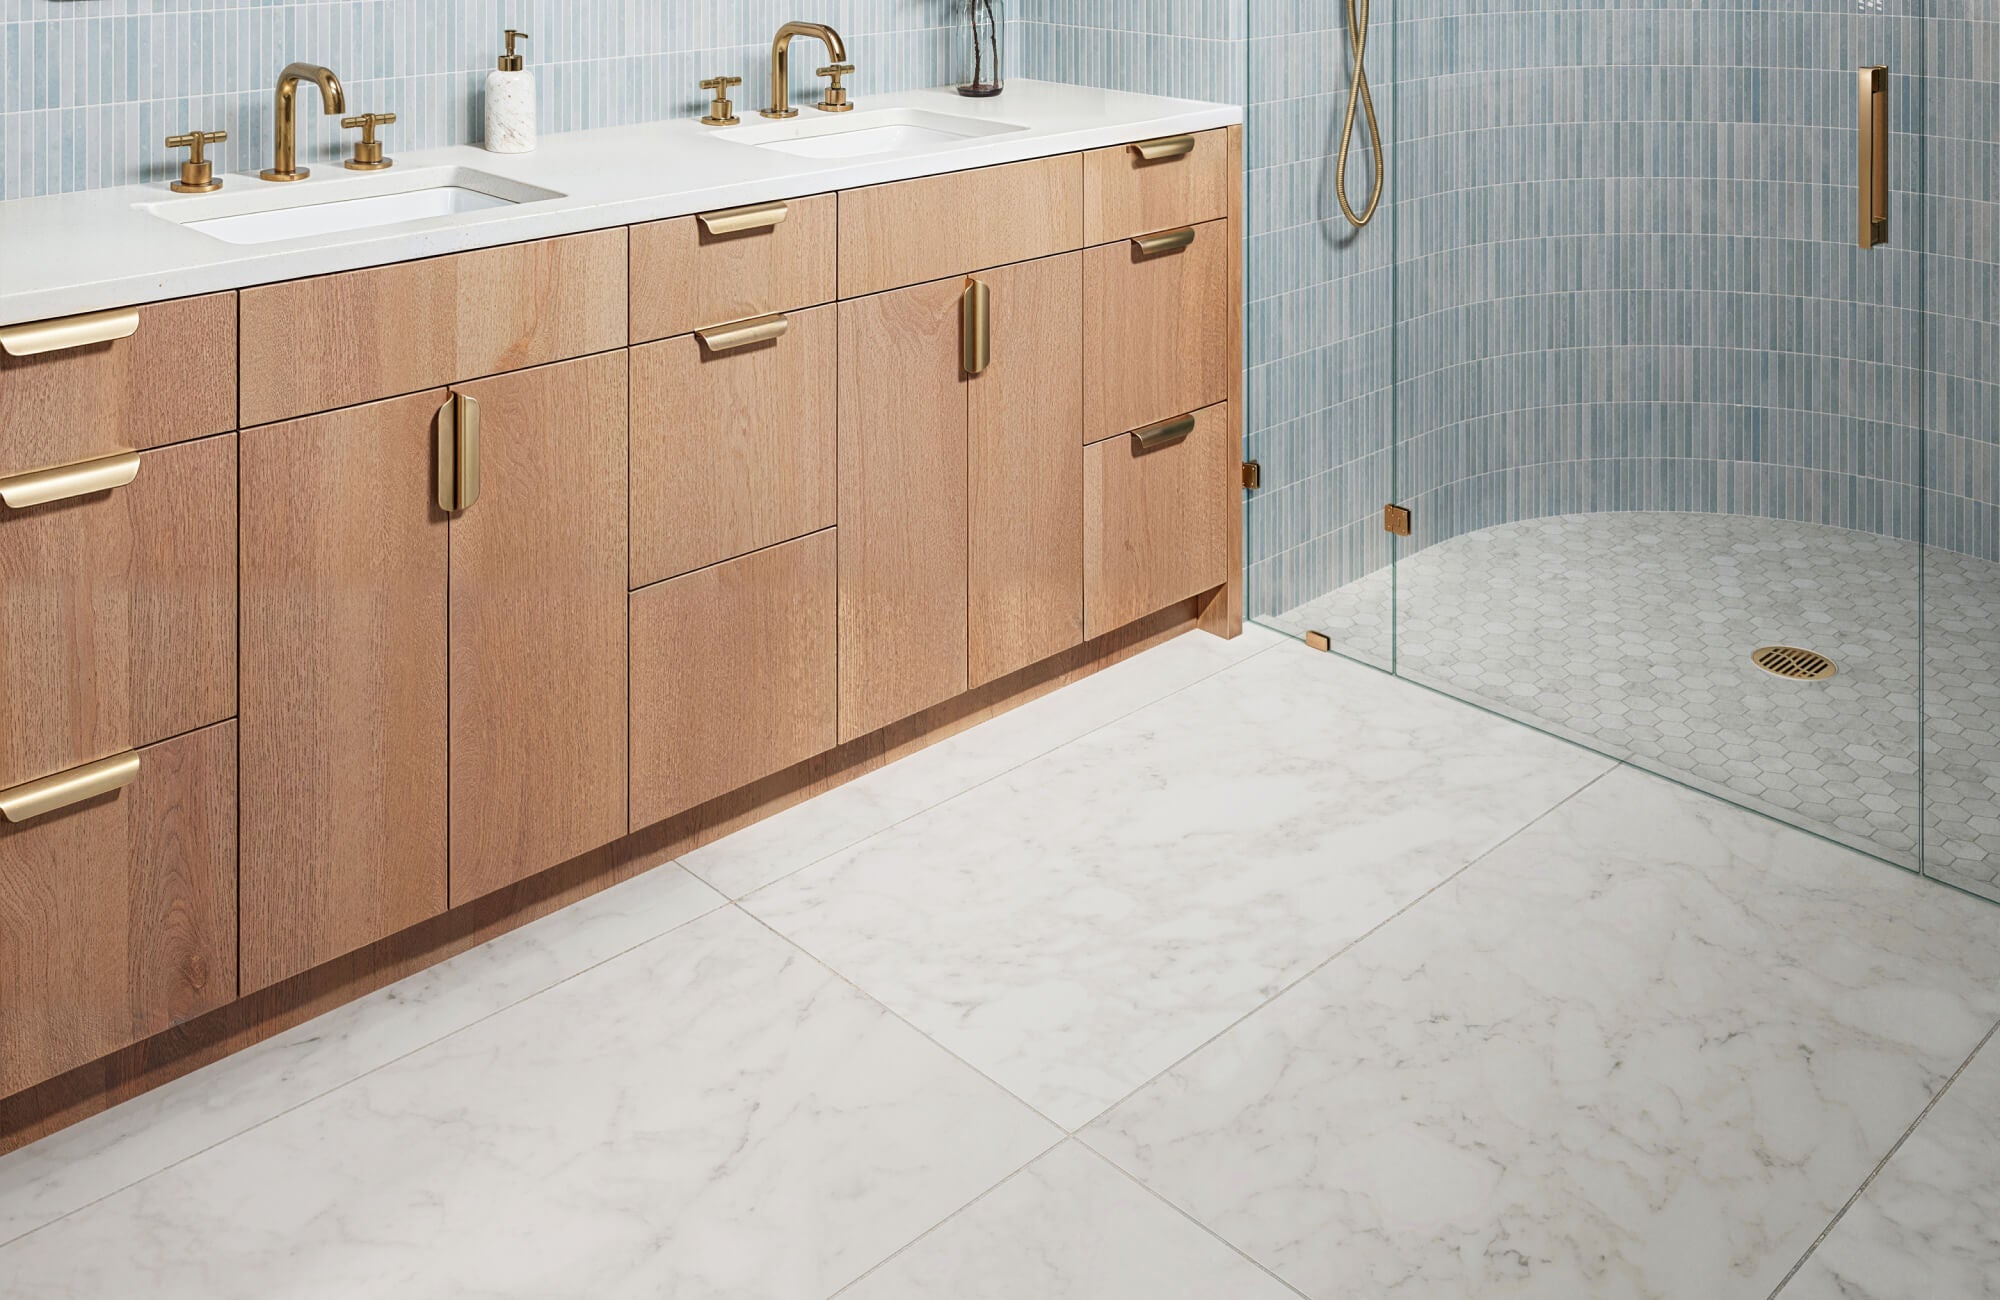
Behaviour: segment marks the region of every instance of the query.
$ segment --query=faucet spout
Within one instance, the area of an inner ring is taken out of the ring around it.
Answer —
[[[337,116],[345,112],[344,90],[337,76],[327,67],[300,62],[287,65],[278,78],[274,100],[274,161],[272,167],[261,172],[261,178],[268,181],[297,181],[309,176],[309,169],[298,166],[296,153],[297,89],[301,81],[312,82],[320,91],[324,114]]]
[[[817,38],[825,44],[834,63],[845,63],[847,58],[843,39],[830,25],[792,20],[781,27],[774,38],[771,63],[772,98],[770,107],[760,111],[765,118],[790,118],[798,116],[798,110],[790,106],[789,91],[789,49],[793,38],[801,36]]]

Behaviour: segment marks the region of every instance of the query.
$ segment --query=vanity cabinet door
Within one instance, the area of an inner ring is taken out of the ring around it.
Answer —
[[[955,278],[841,303],[838,478],[839,735],[844,743],[964,692],[967,672],[967,383],[962,367],[961,306],[967,281]]]
[[[259,989],[436,915],[446,906],[448,519],[436,502],[432,436],[445,393],[440,390],[244,432],[241,436],[241,892],[243,989]]]
[[[979,686],[1077,645],[1083,635],[1082,350],[1082,256],[1073,254],[976,273],[989,291],[991,362],[969,384],[968,491],[969,686]]]
[[[627,825],[627,359],[622,351],[460,385],[453,390],[476,404],[479,422],[479,488],[476,498],[450,518],[451,897],[454,907],[622,837]]]

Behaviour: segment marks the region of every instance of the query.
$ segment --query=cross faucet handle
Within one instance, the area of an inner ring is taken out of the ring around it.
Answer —
[[[842,85],[842,78],[855,72],[855,66],[850,63],[836,63],[817,69],[816,76],[830,78],[831,83],[816,108],[826,112],[847,112],[854,107],[849,98],[847,89]]]
[[[710,78],[699,82],[702,89],[712,92],[713,100],[708,113],[700,119],[702,123],[713,126],[735,125],[741,119],[735,114],[733,104],[728,92],[731,88],[741,85],[743,80],[740,76],[725,75]]]
[[[179,180],[171,183],[170,189],[182,193],[207,193],[222,189],[222,182],[213,178],[212,164],[205,156],[206,145],[227,141],[227,131],[194,130],[182,134],[166,137],[165,144],[170,148],[185,148],[190,151],[187,159],[181,163]]]
[[[362,137],[355,143],[353,156],[345,160],[343,164],[347,169],[367,171],[388,169],[394,161],[384,156],[382,144],[375,138],[376,127],[394,124],[397,119],[396,113],[369,113],[341,118],[341,126],[345,129],[359,129]]]

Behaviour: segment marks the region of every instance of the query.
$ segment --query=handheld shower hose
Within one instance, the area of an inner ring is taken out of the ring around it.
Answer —
[[[1372,220],[1382,199],[1385,185],[1386,153],[1366,73],[1365,54],[1370,17],[1371,0],[1346,0],[1348,23],[1354,54],[1354,72],[1336,161],[1335,180],[1336,197],[1347,220],[1357,229],[1364,227]],[[1357,215],[1346,193],[1346,179],[1358,109],[1365,113],[1370,134],[1375,146],[1373,182],[1364,210]]]

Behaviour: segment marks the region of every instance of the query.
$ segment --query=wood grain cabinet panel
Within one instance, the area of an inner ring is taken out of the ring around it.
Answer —
[[[1233,456],[1229,408],[1223,404],[1195,414],[1195,428],[1183,441],[1143,452],[1131,435],[1104,440],[1085,448],[1085,635],[1095,637],[1220,585],[1228,579],[1227,477]]]
[[[482,482],[477,500],[452,517],[450,615],[450,897],[454,907],[621,837],[627,825],[627,363],[621,352],[456,386],[480,405]]]
[[[0,787],[18,784],[227,718],[236,710],[236,461],[234,436],[224,435],[144,452],[131,483],[105,491],[13,511],[0,505]]]
[[[1075,646],[1082,640],[1082,258],[1074,254],[977,273],[990,289],[992,362],[968,384],[968,679],[974,688]]]
[[[1214,222],[1194,227],[1196,241],[1179,251],[1147,255],[1129,240],[1090,249],[1085,255],[1085,437],[1092,442],[1227,400],[1232,352],[1228,290],[1230,223]]]
[[[1136,144],[1099,149],[1084,155],[1084,214],[1085,242],[1094,245],[1228,217],[1230,209],[1232,176],[1226,130],[1216,130],[1192,135],[1193,147],[1188,152],[1147,161]]]
[[[840,739],[847,742],[960,693],[967,683],[967,388],[961,364],[961,302],[966,284],[954,278],[841,304],[838,484]]]
[[[447,794],[449,522],[435,502],[434,424],[445,394],[439,390],[254,430],[242,435],[241,941],[243,988],[259,989],[436,915],[447,903]]]
[[[237,294],[228,292],[137,307],[138,327],[127,339],[22,357],[0,354],[0,476],[74,463],[124,451],[157,447],[229,430],[236,426]]]
[[[138,776],[123,788],[19,824],[0,822],[0,1096],[5,1096],[217,1008],[236,998],[236,766],[234,723],[224,722],[140,750]]]
[[[646,588],[632,595],[631,828],[650,825],[831,749],[836,744],[836,530],[828,529]]]
[[[989,267],[1075,250],[1082,246],[1082,156],[1072,154],[844,191],[839,195],[839,296],[850,298]]]
[[[829,306],[789,314],[789,330],[775,341],[715,353],[691,335],[635,348],[631,354],[631,586],[638,587],[815,531],[834,523],[838,332],[837,307]]]
[[[831,302],[836,294],[837,198],[830,194],[784,201],[785,217],[776,224],[729,233],[712,233],[699,215],[631,227],[630,338],[635,343],[681,335],[711,325]]]
[[[242,291],[241,416],[246,427],[623,347],[627,340],[627,235],[620,228],[257,287]]]

